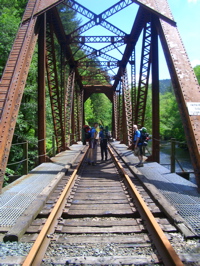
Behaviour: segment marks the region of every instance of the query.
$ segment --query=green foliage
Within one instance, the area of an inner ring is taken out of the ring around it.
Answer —
[[[161,139],[163,139],[168,140],[172,138],[176,138],[179,141],[185,141],[185,138],[184,131],[178,107],[174,93],[172,90],[171,84],[169,88],[165,87],[164,89],[161,89],[162,93],[160,93],[160,135]],[[150,134],[152,133],[151,128],[152,130],[152,91],[150,87],[148,93],[146,109],[145,122],[145,127],[149,129],[148,130]],[[159,84],[163,84],[161,80]]]
[[[111,119],[112,121],[112,104],[105,94],[99,93],[94,93],[96,94],[92,94],[90,98],[86,101],[85,106],[85,116],[87,123],[91,126],[96,122],[100,124],[102,124],[109,127],[109,130],[111,130],[112,124]]]
[[[194,71],[198,81],[198,82],[200,86],[200,65],[196,65],[198,66],[194,67]]]
[[[3,70],[7,60],[9,54],[12,47],[13,42],[21,20],[27,0],[0,0],[0,56],[0,77],[2,76]]]
[[[170,92],[168,92],[163,95],[161,95],[160,100],[160,132],[162,137],[166,139],[175,138],[180,141],[181,141],[185,140],[183,127],[179,112],[177,103],[174,94]]]
[[[152,91],[153,90],[149,89],[148,94],[146,106],[145,115],[145,119],[144,126],[148,129],[148,133],[151,134],[152,134]]]
[[[7,186],[9,183],[9,176],[14,174],[14,171],[8,168],[6,168],[6,174],[4,178],[4,180],[3,187]]]

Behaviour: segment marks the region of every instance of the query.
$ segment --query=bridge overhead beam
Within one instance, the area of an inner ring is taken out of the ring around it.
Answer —
[[[113,101],[113,89],[111,85],[95,85],[89,86],[91,85],[87,85],[83,87],[84,91],[84,102],[94,93],[104,93],[112,103]]]
[[[118,43],[123,43],[123,45],[126,41],[126,37],[116,36],[74,36],[70,41],[70,43],[79,43],[83,44],[88,43],[113,43],[111,44]]]

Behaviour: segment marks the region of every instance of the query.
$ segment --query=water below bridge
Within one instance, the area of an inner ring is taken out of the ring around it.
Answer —
[[[189,180],[194,183],[196,184],[196,182],[195,177],[193,172],[194,172],[191,161],[190,157],[189,152],[187,149],[181,148],[177,145],[176,146],[175,156],[176,158],[176,166],[175,171],[178,172],[183,172],[183,171],[191,173],[189,175]],[[169,143],[162,143],[160,147],[160,164],[164,166],[169,169],[170,169],[170,164],[171,148],[171,144]]]

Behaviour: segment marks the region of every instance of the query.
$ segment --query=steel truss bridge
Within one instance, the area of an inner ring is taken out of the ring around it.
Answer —
[[[58,152],[68,149],[70,145],[70,135],[73,134],[75,141],[80,140],[82,126],[84,122],[84,103],[92,93],[103,93],[112,101],[113,111],[112,121],[114,137],[129,146],[131,142],[132,130],[133,123],[143,127],[149,80],[152,79],[152,134],[153,144],[151,160],[159,162],[159,101],[159,66],[158,41],[160,40],[178,104],[195,173],[198,186],[200,188],[200,115],[189,113],[188,104],[200,103],[200,88],[190,63],[170,9],[166,0],[121,0],[100,14],[96,14],[81,4],[73,0],[29,0],[20,26],[1,79],[0,90],[0,186],[1,189],[8,159],[16,122],[32,58],[36,45],[38,45],[38,137],[40,141],[38,151],[41,164],[46,161],[45,126],[45,87],[48,86],[52,111],[54,129]],[[70,33],[66,34],[58,8],[61,5],[73,10],[86,18],[87,22]],[[131,5],[136,5],[138,9],[133,21],[133,16],[129,19],[133,26],[128,34],[108,21],[110,17]],[[139,81],[136,78],[136,57],[135,48],[140,37],[142,41]],[[88,36],[83,34],[95,26],[102,26],[111,35],[101,36]],[[121,51],[123,45],[124,49],[119,58],[112,57],[109,52],[113,50]],[[58,72],[58,58],[55,47],[58,43],[60,47],[59,64],[61,68]],[[95,49],[91,46],[96,42],[102,45],[102,49]],[[78,57],[79,50],[84,51],[84,56]],[[127,70],[129,65],[131,71]],[[77,52],[73,52],[76,47]]]

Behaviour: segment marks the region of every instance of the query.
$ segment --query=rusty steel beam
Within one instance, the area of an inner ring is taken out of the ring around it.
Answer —
[[[71,138],[72,120],[72,116],[74,100],[74,95],[75,77],[75,71],[74,69],[70,69],[68,78],[67,87],[65,93],[65,111],[64,115],[65,119],[65,127],[63,127],[67,130],[65,130],[66,136],[66,148],[69,149],[71,142],[70,144]]]
[[[120,82],[119,86],[118,103],[118,131],[117,136],[118,134],[118,139],[116,140],[121,140],[122,142],[123,138],[123,115],[124,111],[123,106],[124,108],[123,101],[123,96],[122,83]]]
[[[36,18],[33,18],[26,23],[20,25],[17,35],[12,48],[2,77],[0,86],[1,92],[1,99],[0,128],[0,192],[2,187],[2,186],[10,149],[13,136],[18,113],[27,77],[30,64],[36,43],[37,39]],[[25,11],[24,18],[32,16],[32,15],[38,7],[38,1],[29,0],[27,7]]]
[[[134,2],[145,9],[149,12],[156,15],[158,17],[164,21],[165,21],[173,26],[176,26],[176,22],[175,22],[169,9],[169,7],[167,1],[165,0],[164,4],[165,8],[163,8],[161,7],[162,3],[160,0],[158,4],[157,2],[159,1],[155,0],[133,0]]]
[[[47,76],[49,91],[51,106],[55,138],[56,139],[57,151],[59,152],[65,149],[65,138],[63,121],[62,102],[61,103],[62,96],[62,92],[60,87],[59,89],[58,75],[56,61],[55,49],[54,38],[54,34],[52,24],[50,18],[49,19],[47,29],[47,35],[46,56],[46,62]]]
[[[101,57],[109,61],[118,61],[118,59],[107,54],[104,52],[108,52],[103,50],[105,50],[105,48],[105,47],[101,49],[98,50],[91,47],[87,45],[83,44],[81,47],[81,48],[86,54],[85,56],[78,59],[77,60],[77,61],[81,61],[86,58],[90,57],[92,58]],[[114,49],[113,45],[112,44],[112,49],[109,49],[109,51]],[[110,48],[111,46],[110,45],[106,47],[106,48],[108,47]]]
[[[159,92],[160,94],[159,87],[159,69],[158,48],[158,35],[156,27],[156,18],[153,17],[151,26],[152,28],[151,33],[152,31],[152,43],[151,47],[152,53],[152,101],[152,158],[148,158],[148,160],[155,161],[159,163],[160,161],[160,115]]]
[[[116,5],[115,5],[109,9],[106,10],[104,14],[104,12],[98,15],[86,8],[80,4],[73,0],[67,0],[63,3],[67,6],[78,12],[82,15],[90,19],[90,21],[81,26],[77,29],[71,33],[71,36],[79,35],[84,32],[97,25],[100,25],[113,33],[118,36],[124,36],[127,34],[112,24],[107,21],[106,20],[105,18],[109,17],[117,12],[121,11],[120,10],[119,8],[117,11]],[[125,7],[125,5],[119,5],[120,8]],[[125,1],[121,1],[119,2],[123,2]]]
[[[198,187],[200,192],[200,116],[193,113],[189,113],[188,104],[196,102],[200,103],[200,87],[199,85],[192,67],[190,63],[184,46],[178,31],[176,27],[160,19],[157,25],[161,42],[173,85],[175,94],[183,124],[184,129],[190,155],[194,170]],[[166,0],[160,0],[159,7],[160,12],[166,12],[170,18],[171,14]]]
[[[132,109],[132,116],[133,122],[135,125],[135,119],[134,121],[136,109],[136,99],[137,95],[136,88],[136,58],[135,49],[133,49],[131,56],[131,62],[130,60],[131,68],[131,93]]]
[[[108,67],[110,69],[114,69],[118,67],[119,66],[119,62],[117,61],[77,61],[77,67],[83,67],[81,66],[87,67],[91,67],[89,66],[93,67],[98,66]]]
[[[112,134],[113,138],[118,139],[118,96],[116,91],[114,92],[113,93],[113,106],[112,111],[113,109],[112,114],[112,122],[113,136]]]
[[[72,68],[74,68],[75,72],[76,81],[80,89],[82,89],[83,85],[82,84],[81,77],[78,70],[77,65],[72,52],[68,41],[60,18],[58,12],[56,8],[54,8],[47,12],[48,17],[49,16],[52,16],[52,23],[54,28],[54,32],[56,36],[61,47],[63,47],[63,53],[67,60],[67,64]]]
[[[126,144],[129,146],[131,146],[132,140],[133,124],[132,109],[131,91],[131,89],[129,86],[127,70],[125,68],[125,70],[122,77],[122,87],[124,98],[124,118],[126,131],[127,139]]]
[[[46,69],[45,64],[46,60],[45,56],[46,52],[46,14],[42,14],[40,20],[40,29],[38,37],[38,152],[39,160],[38,160],[40,164],[46,161],[46,108],[45,85],[46,87],[45,76]]]
[[[118,43],[125,43],[126,39],[125,37],[117,36],[74,36],[74,37],[70,39],[70,43],[79,43],[83,44],[88,43],[113,43],[111,44]]]
[[[148,22],[145,27],[144,30],[143,35],[142,52],[141,59],[140,72],[138,88],[137,102],[136,106],[135,121],[138,126],[138,128],[142,127],[144,124],[145,113],[147,96],[149,80],[150,69],[151,59],[151,22]]]
[[[82,88],[84,88],[84,102],[94,93],[104,93],[112,103],[113,101],[113,90],[112,85],[86,85]]]
[[[74,105],[74,111],[75,117],[74,128],[75,142],[79,141],[81,139],[80,134],[80,126],[79,122],[80,114],[80,109],[79,111],[80,105],[79,100],[80,100],[79,96],[80,92],[77,90],[77,86],[75,89]]]
[[[149,21],[149,14],[145,9],[140,7],[136,16],[136,18],[131,31],[130,35],[129,35],[126,47],[121,61],[120,60],[120,65],[117,73],[115,77],[115,81],[113,85],[113,88],[116,89],[121,79],[121,76],[130,58],[141,33],[146,24],[147,21]]]

